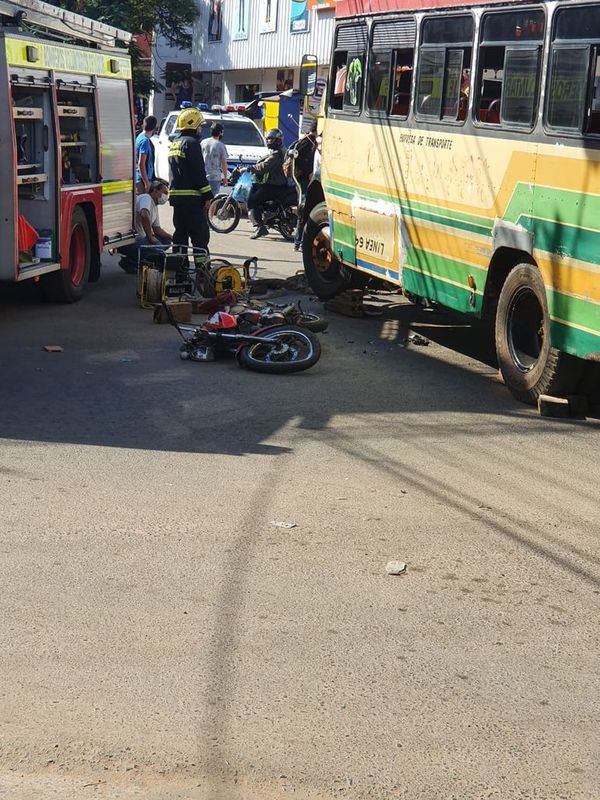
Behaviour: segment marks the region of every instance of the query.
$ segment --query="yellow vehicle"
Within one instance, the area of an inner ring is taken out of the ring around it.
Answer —
[[[310,188],[305,212],[304,265],[312,289],[326,299],[349,287],[359,287],[375,276],[403,287],[409,298],[424,298],[483,321],[494,330],[499,365],[507,386],[518,399],[533,403],[541,393],[567,394],[575,390],[586,360],[600,360],[600,3],[563,2],[472,2],[468,6],[437,0],[339,0],[323,132],[321,180]],[[313,59],[305,59],[301,83],[310,92],[316,67]]]

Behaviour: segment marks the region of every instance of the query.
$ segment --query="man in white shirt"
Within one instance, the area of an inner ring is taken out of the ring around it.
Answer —
[[[138,267],[138,255],[140,247],[145,247],[144,255],[151,255],[152,250],[147,249],[153,245],[167,245],[171,243],[172,237],[160,226],[159,211],[159,206],[164,205],[168,200],[168,183],[160,178],[151,182],[149,192],[140,194],[136,197],[135,216],[134,226],[138,237],[135,243],[119,249],[119,253],[122,257],[119,264],[123,270],[131,274],[136,274]]]
[[[215,196],[219,193],[221,185],[227,183],[227,166],[228,152],[226,147],[222,140],[224,132],[224,128],[221,123],[215,122],[211,128],[211,137],[206,139],[202,143],[202,150],[207,178],[209,182],[213,196]]]

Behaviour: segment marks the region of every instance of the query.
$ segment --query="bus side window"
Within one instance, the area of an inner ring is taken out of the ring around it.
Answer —
[[[380,53],[371,52],[368,76],[367,107],[370,111],[383,112],[387,112],[390,92],[390,76],[392,60],[392,52]]]
[[[391,112],[392,116],[398,117],[406,119],[408,115],[410,103],[414,56],[414,48],[403,50],[396,50],[394,54],[394,91]]]
[[[436,16],[425,19],[422,26],[422,37],[417,80],[417,97],[415,107],[416,116],[448,122],[461,122],[466,119],[474,27],[472,16],[458,16],[446,17]]]
[[[356,113],[360,112],[362,101],[364,74],[364,65],[365,59],[363,53],[348,53],[343,100],[343,106],[344,110]]]
[[[478,72],[478,94],[475,106],[476,117],[480,122],[492,125],[504,124],[508,126],[535,127],[542,47],[545,25],[544,11],[538,10],[516,10],[508,12],[486,14],[483,19]]]
[[[346,82],[347,66],[347,59],[348,55],[347,51],[335,51],[332,69],[332,80],[329,106],[335,110],[342,110],[344,102],[344,90]]]
[[[586,107],[586,93],[590,58],[589,47],[567,48],[554,46],[551,55],[550,80],[549,84],[547,118],[548,124],[554,128],[569,129],[576,131],[581,131]]]
[[[592,77],[592,91],[590,107],[588,111],[585,132],[593,134],[600,134],[600,55],[596,47],[595,55],[593,62],[594,71]]]
[[[595,6],[561,8],[555,11],[547,93],[546,120],[548,126],[577,134],[600,136],[600,6]]]

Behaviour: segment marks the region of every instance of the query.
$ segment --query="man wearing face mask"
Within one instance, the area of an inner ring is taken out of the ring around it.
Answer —
[[[132,275],[137,271],[138,263],[138,253],[141,246],[145,248],[143,252],[145,256],[151,256],[152,252],[149,248],[153,245],[167,245],[171,243],[171,236],[160,226],[159,213],[158,207],[165,204],[168,200],[168,183],[161,179],[155,179],[150,184],[150,192],[137,195],[135,211],[135,229],[138,237],[135,244],[123,247],[119,251],[122,257],[120,263],[121,268]]]

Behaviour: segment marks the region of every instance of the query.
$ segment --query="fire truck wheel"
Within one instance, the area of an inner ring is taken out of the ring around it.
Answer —
[[[64,303],[73,303],[81,299],[89,277],[91,262],[91,248],[89,227],[85,213],[81,207],[75,207],[72,217],[69,250],[69,264],[68,268],[43,276],[41,281],[42,289],[45,299],[51,302]]]

